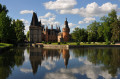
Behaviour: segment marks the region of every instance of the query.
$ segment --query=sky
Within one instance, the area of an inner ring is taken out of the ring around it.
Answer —
[[[36,12],[38,17],[39,21],[41,20],[42,24],[46,26],[46,25],[50,28],[52,24],[56,29],[56,26],[60,26],[61,30],[64,25],[65,18],[67,18],[68,22],[69,22],[70,32],[71,32],[77,27],[81,28],[85,28],[86,29],[88,25],[94,21],[100,21],[100,17],[105,16],[107,16],[108,13],[111,12],[112,9],[115,9],[117,11],[117,15],[120,16],[120,0],[0,0],[0,2],[2,5],[6,5],[6,6],[9,11],[8,15],[12,18],[16,20],[17,19],[19,19],[24,22],[25,26],[25,35],[29,29],[30,24],[32,17],[33,12]]]

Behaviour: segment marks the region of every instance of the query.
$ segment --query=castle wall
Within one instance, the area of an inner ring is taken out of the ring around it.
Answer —
[[[42,42],[42,32],[41,27],[35,26],[31,26],[30,29],[30,42]]]

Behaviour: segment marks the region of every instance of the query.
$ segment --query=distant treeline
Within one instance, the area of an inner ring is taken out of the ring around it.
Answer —
[[[25,27],[22,21],[18,20],[19,19],[15,20],[11,18],[7,15],[8,11],[8,10],[5,5],[0,4],[0,42],[9,43],[15,44],[21,42],[19,43],[24,42],[25,38],[24,31],[24,27]]]
[[[120,16],[118,19],[117,12],[114,10],[112,10],[109,14],[108,12],[108,16],[105,16],[101,17],[100,22],[95,22],[97,21],[92,22],[91,24],[87,26],[87,29],[81,28],[83,29],[79,28],[75,28],[73,32],[71,33],[72,37],[73,40],[77,42],[87,42],[85,41],[92,42],[116,42],[120,41]]]

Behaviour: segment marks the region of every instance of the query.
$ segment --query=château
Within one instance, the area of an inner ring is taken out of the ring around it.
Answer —
[[[38,43],[43,41],[48,42],[68,42],[70,38],[69,31],[70,33],[70,29],[68,24],[67,17],[64,23],[64,27],[63,28],[61,33],[60,27],[57,27],[57,25],[55,30],[53,27],[53,25],[51,25],[51,29],[48,28],[48,26],[44,27],[45,26],[41,23],[41,19],[39,22],[37,16],[37,15],[34,11],[33,13],[32,20],[29,28],[30,32],[30,42],[37,42]]]

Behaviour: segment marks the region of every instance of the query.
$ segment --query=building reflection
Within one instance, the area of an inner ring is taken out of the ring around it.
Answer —
[[[69,51],[68,49],[53,49],[55,50],[51,49],[47,49],[37,48],[30,47],[30,60],[33,72],[33,74],[36,74],[38,69],[38,66],[41,66],[43,61],[49,60],[52,61],[54,60],[54,58],[58,60],[60,60],[60,57],[62,53],[62,57],[64,60],[65,67],[67,68],[68,63],[69,59],[70,56]]]
[[[62,56],[64,60],[65,67],[67,68],[68,63],[69,59],[70,56],[69,51],[68,49],[63,49]]]

